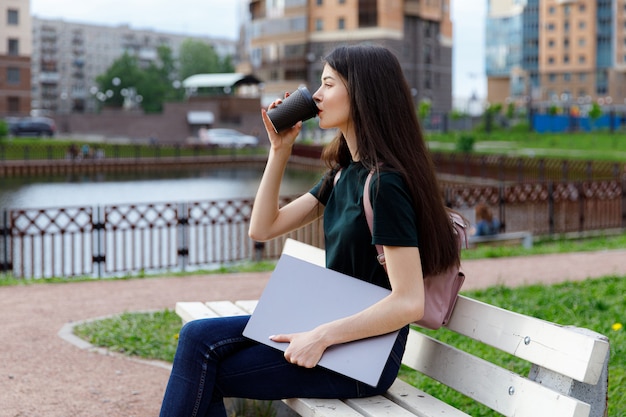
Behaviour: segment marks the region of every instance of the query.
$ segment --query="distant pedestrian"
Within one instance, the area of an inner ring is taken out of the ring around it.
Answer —
[[[76,144],[72,143],[69,147],[68,149],[68,153],[69,159],[74,160],[76,160],[78,156],[78,150]]]
[[[86,159],[90,157],[90,148],[88,144],[83,144],[81,150],[83,159]]]
[[[485,236],[498,234],[500,230],[501,225],[499,220],[494,216],[491,210],[487,205],[483,204],[479,204],[475,206],[475,211],[476,223],[474,236]]]

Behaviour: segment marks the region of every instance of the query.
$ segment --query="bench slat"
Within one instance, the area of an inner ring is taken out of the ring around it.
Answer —
[[[282,401],[297,413],[303,417],[362,417],[362,415],[339,399],[321,399],[299,398],[295,398],[291,399],[286,399]]]
[[[589,415],[590,405],[557,392],[467,353],[438,341],[414,330],[410,330],[405,353],[402,360],[404,364],[440,382],[506,416],[525,417],[534,417],[542,415],[554,417],[585,417]]]
[[[385,396],[394,402],[409,410],[418,417],[438,417],[442,416],[451,417],[471,417],[471,416],[428,394],[397,378],[388,391]]]
[[[235,316],[248,315],[249,313],[237,305],[230,301],[210,301],[205,303],[208,308],[213,311],[220,316],[225,317],[231,316]]]
[[[382,416],[405,417],[415,417],[414,414],[389,400],[383,396],[372,396],[372,397],[349,399],[345,400],[346,404],[352,407],[364,416],[375,417]]]
[[[189,321],[202,318],[212,318],[219,317],[219,315],[213,311],[207,308],[205,304],[201,302],[177,302],[175,309],[176,314],[181,317],[183,323],[189,322]]]
[[[551,370],[586,383],[596,384],[602,372],[609,345],[608,340],[600,334],[596,339],[573,329],[503,309],[475,300],[460,296],[450,321],[447,326],[449,329]]]
[[[290,238],[287,238],[285,242],[283,253],[309,262],[322,267],[325,267],[325,252],[324,250],[311,245],[306,244]]]
[[[258,303],[258,300],[240,300],[235,302],[236,305],[245,311],[249,314],[252,314]]]

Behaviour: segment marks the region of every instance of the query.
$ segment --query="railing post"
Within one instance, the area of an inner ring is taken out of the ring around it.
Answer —
[[[96,206],[96,217],[94,222],[92,217],[93,242],[95,240],[95,252],[92,257],[92,261],[96,266],[98,279],[103,277],[103,265],[106,261],[106,255],[104,252],[104,248],[103,241],[105,237],[105,233],[104,233],[106,226],[105,221],[102,217],[102,210],[101,206]]]
[[[579,232],[583,232],[584,231],[585,221],[585,198],[582,181],[581,183],[580,181],[576,183],[576,187],[578,191],[579,205]]]
[[[549,229],[549,234],[552,235],[554,234],[555,221],[554,216],[554,182],[549,180],[548,187],[548,207]]]
[[[184,202],[178,205],[178,228],[178,239],[179,245],[177,249],[177,252],[179,259],[181,271],[185,271],[187,267],[189,254],[189,219],[187,215],[187,203]]]
[[[622,228],[626,228],[626,175],[624,175],[622,179]]]
[[[0,226],[0,272],[4,272],[5,274],[12,270],[12,263],[10,259],[10,246],[11,244],[10,239],[11,233],[10,226],[8,220],[8,214],[7,210],[2,210],[2,223]]]
[[[505,216],[506,209],[505,204],[506,206],[505,191],[505,184],[501,180],[499,187],[499,197],[498,202],[499,208],[499,217],[501,225],[500,226],[500,232],[506,232],[506,214]]]

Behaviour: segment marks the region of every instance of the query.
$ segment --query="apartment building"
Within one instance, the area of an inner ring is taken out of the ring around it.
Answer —
[[[31,101],[30,84],[31,68],[30,70],[31,37],[30,0],[3,0],[0,4],[0,117],[25,116],[29,114]]]
[[[521,99],[539,108],[555,105],[565,109],[574,109],[595,102],[605,106],[626,106],[626,2],[615,0],[490,0],[486,39],[487,47],[486,65],[488,81],[488,101],[493,102],[502,102]],[[516,33],[504,37],[500,29],[505,28]],[[507,61],[503,66],[494,65]]]
[[[415,102],[430,101],[434,112],[446,112],[452,109],[452,24],[450,18],[450,0],[391,0],[383,2],[378,0],[250,0],[251,20],[247,26],[246,38],[248,49],[250,66],[258,77],[264,80],[264,102],[268,102],[287,91],[291,91],[303,84],[314,90],[319,86],[322,69],[321,58],[338,45],[368,42],[386,46],[395,52],[401,63],[415,98]]]
[[[33,21],[32,76],[32,108],[43,114],[53,113],[62,114],[81,112],[91,112],[97,109],[97,88],[96,77],[107,71],[111,64],[125,52],[138,58],[141,65],[147,65],[158,58],[157,47],[165,45],[171,49],[174,56],[178,56],[181,44],[189,38],[205,42],[213,46],[219,56],[236,55],[236,42],[231,40],[166,33],[150,30],[136,30],[127,25],[110,26],[87,24],[56,19],[43,19],[35,17]]]

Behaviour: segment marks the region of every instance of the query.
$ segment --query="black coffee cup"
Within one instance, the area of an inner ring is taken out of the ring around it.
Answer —
[[[267,114],[274,128],[277,133],[292,127],[299,121],[304,121],[317,116],[319,111],[315,102],[311,94],[306,87],[300,87],[283,100],[279,105],[269,110]]]

